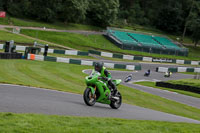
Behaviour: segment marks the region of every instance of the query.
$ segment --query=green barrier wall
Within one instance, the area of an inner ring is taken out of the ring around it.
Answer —
[[[126,69],[126,65],[120,64],[114,64],[114,68],[125,69]]]
[[[81,65],[81,60],[70,59],[69,63],[72,64],[77,64]]]
[[[101,55],[101,52],[93,50],[89,50],[89,53],[99,55]]]
[[[141,65],[136,65],[135,68],[135,70],[141,70]]]
[[[142,56],[141,56],[134,56],[134,60],[141,60],[142,62],[143,58]]]
[[[55,57],[48,56],[44,56],[44,61],[49,61],[56,62],[57,60],[57,58]]]
[[[176,68],[169,68],[168,70],[171,72],[177,72],[179,70]]]
[[[54,53],[57,54],[65,54],[65,50],[56,50],[55,48]]]
[[[123,59],[123,55],[119,54],[115,54],[114,52],[113,57],[114,58],[118,58]]]
[[[176,63],[176,59],[172,59],[172,63]]]
[[[90,54],[88,52],[84,52],[78,51],[78,55],[87,56]]]
[[[191,64],[191,61],[186,60],[185,59],[184,64]]]
[[[194,72],[194,68],[187,68],[187,70],[185,71],[190,72]]]

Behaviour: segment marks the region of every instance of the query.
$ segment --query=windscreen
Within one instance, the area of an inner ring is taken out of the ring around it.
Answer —
[[[101,74],[97,71],[96,71],[93,69],[90,74],[90,77],[92,77],[96,75],[100,76],[99,75]]]

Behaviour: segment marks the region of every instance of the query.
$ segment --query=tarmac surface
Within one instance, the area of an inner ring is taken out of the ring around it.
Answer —
[[[32,87],[27,87],[14,85],[10,85],[2,84],[0,87],[0,112],[4,112],[25,113],[29,113],[52,114],[62,115],[79,116],[83,116],[106,117],[123,118],[127,119],[146,120],[166,121],[175,122],[200,123],[200,121],[195,120],[183,117],[170,114],[152,110],[150,109],[124,104],[118,109],[111,109],[108,105],[98,104],[98,103],[91,107],[85,105],[83,99],[82,95],[75,94],[57,91],[45,89],[36,88]]]

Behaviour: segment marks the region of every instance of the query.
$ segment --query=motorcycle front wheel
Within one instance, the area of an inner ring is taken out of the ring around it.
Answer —
[[[90,88],[86,88],[86,90],[84,92],[83,98],[86,105],[91,106],[93,106],[96,102],[96,100],[92,94],[91,89]]]
[[[117,92],[116,96],[114,96],[120,98],[117,100],[111,100],[110,107],[114,109],[118,109],[121,105],[122,101],[122,97],[120,93],[121,92]]]

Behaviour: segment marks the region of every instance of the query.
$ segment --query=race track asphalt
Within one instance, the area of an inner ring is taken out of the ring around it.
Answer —
[[[45,89],[36,88],[32,87],[28,87],[13,85],[8,85],[2,84],[0,87],[0,112],[6,112],[25,113],[29,113],[52,114],[62,115],[79,116],[85,116],[104,117],[125,118],[125,119],[148,120],[166,121],[177,122],[200,123],[200,121],[195,120],[183,117],[156,111],[150,109],[124,104],[117,110],[111,108],[107,105],[99,104],[95,104],[95,106],[91,107],[85,105],[83,100],[82,95],[75,94]]]

